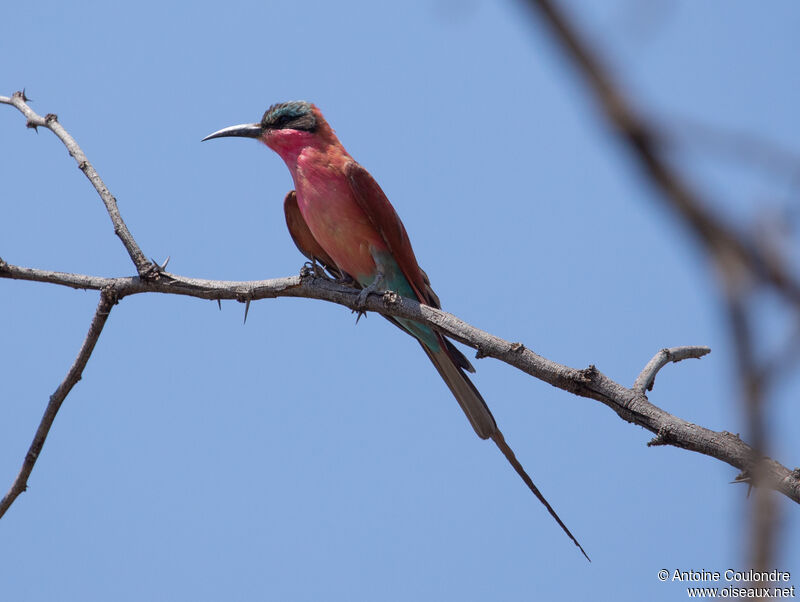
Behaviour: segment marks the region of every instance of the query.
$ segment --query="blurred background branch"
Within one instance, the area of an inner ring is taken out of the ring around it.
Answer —
[[[781,530],[778,509],[769,491],[757,486],[764,475],[764,459],[771,451],[766,415],[769,390],[784,371],[771,368],[780,364],[784,370],[796,370],[798,357],[792,349],[775,357],[759,354],[757,308],[752,299],[763,290],[780,298],[793,312],[785,331],[796,333],[800,315],[800,281],[791,260],[772,240],[771,231],[765,237],[756,225],[735,224],[717,208],[725,205],[705,198],[666,154],[690,142],[703,144],[710,150],[750,162],[757,167],[789,175],[794,185],[800,182],[800,161],[796,153],[756,136],[726,131],[697,123],[687,124],[672,132],[650,121],[613,76],[599,49],[591,47],[570,15],[555,0],[525,0],[533,15],[547,25],[565,56],[572,62],[617,138],[630,152],[631,159],[652,183],[656,198],[666,203],[694,236],[716,272],[720,286],[720,301],[727,315],[731,336],[736,352],[732,372],[738,375],[741,402],[752,447],[752,464],[744,479],[757,488],[750,507],[748,558],[750,566],[758,570],[768,570],[776,566],[776,539]]]

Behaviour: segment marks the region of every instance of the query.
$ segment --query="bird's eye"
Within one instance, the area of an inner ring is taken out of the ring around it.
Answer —
[[[273,123],[275,127],[280,128],[284,126],[289,123],[293,118],[289,115],[284,113],[279,115],[274,121]]]

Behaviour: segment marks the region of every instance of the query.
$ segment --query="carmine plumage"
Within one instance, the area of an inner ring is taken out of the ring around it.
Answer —
[[[229,127],[207,136],[204,140],[232,136],[258,139],[281,156],[291,173],[296,188],[286,196],[284,204],[287,225],[294,241],[304,255],[321,264],[334,275],[350,278],[363,288],[362,294],[391,290],[430,306],[439,307],[439,300],[431,287],[428,277],[420,267],[403,224],[381,188],[371,175],[348,154],[317,107],[304,101],[293,101],[270,106],[260,122]],[[534,484],[506,442],[482,396],[465,372],[475,372],[467,358],[448,340],[425,324],[400,318],[389,319],[416,338],[453,394],[479,437],[492,439],[519,475],[585,556],[583,549]]]

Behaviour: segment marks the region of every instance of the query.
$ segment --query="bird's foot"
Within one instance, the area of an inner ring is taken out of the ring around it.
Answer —
[[[353,313],[358,313],[356,322],[357,324],[361,317],[366,315],[366,302],[368,297],[371,293],[380,292],[384,279],[383,273],[379,271],[376,275],[375,279],[366,287],[361,290],[357,296]]]
[[[356,309],[353,309],[352,312],[357,314],[356,321],[356,325],[362,317],[366,317],[366,309],[365,311],[367,297],[370,293],[369,287],[361,290],[358,295],[356,299]]]
[[[345,273],[340,277],[334,278],[333,281],[339,284],[353,288],[358,288],[359,286],[358,284],[352,277]]]
[[[315,274],[311,262],[305,262],[301,268],[299,274],[301,279],[307,278],[315,276]]]
[[[313,260],[303,264],[300,273],[301,278],[308,277],[319,278],[330,281],[336,280],[325,272],[324,268],[315,260]]]
[[[311,264],[312,262],[312,268],[315,276],[318,277],[323,278],[327,280],[333,279],[326,273],[324,269],[316,260],[316,258],[313,258]]]

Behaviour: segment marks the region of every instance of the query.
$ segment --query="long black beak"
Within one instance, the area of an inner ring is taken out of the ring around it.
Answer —
[[[202,139],[202,141],[223,137],[237,137],[260,138],[263,131],[262,127],[260,123],[253,124],[243,124],[226,127],[211,134]]]

